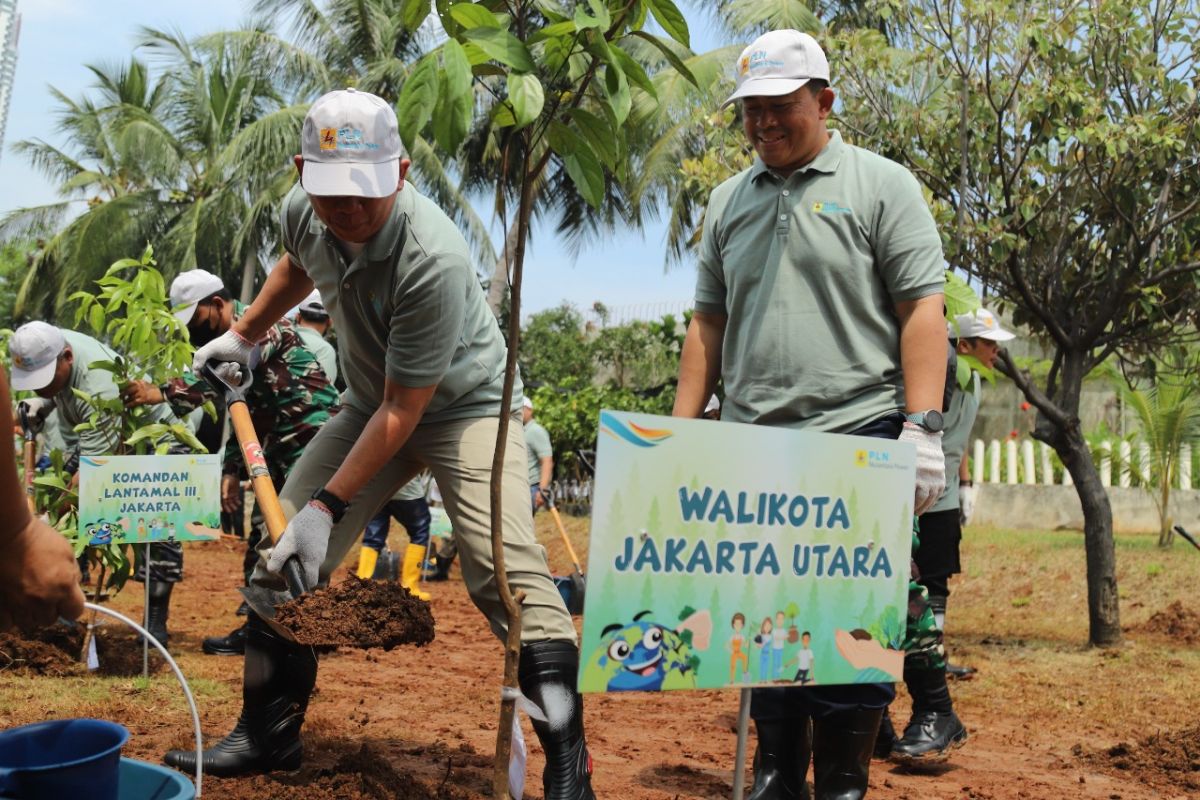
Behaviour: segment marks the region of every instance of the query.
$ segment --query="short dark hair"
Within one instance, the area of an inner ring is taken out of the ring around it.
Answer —
[[[819,93],[830,86],[829,82],[823,79],[815,78],[811,78],[805,85],[814,96],[821,94]]]
[[[320,322],[327,321],[330,316],[327,312],[322,312],[301,308],[298,311],[300,317],[305,320],[315,322]]]

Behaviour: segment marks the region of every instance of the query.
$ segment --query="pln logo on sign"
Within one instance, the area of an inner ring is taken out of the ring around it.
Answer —
[[[892,468],[891,454],[885,451],[865,450],[858,450],[855,454],[855,467],[875,467]]]

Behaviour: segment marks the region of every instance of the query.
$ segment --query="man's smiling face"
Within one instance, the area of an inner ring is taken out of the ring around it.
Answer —
[[[792,172],[813,160],[829,140],[825,122],[831,110],[834,96],[833,91],[827,88],[815,93],[810,87],[804,86],[790,94],[775,96],[751,96],[742,101],[743,126],[748,139],[763,162],[772,169],[783,172]]]

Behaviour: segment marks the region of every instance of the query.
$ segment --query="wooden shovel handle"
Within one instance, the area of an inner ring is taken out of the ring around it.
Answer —
[[[236,437],[240,447],[258,504],[262,512],[272,544],[276,544],[286,527],[287,523],[268,469],[263,451],[252,422],[246,402],[238,400],[227,404]]]
[[[23,456],[24,481],[28,507],[31,513],[36,514],[34,478],[34,468],[35,442],[29,438],[24,441]]]
[[[575,570],[582,575],[583,571],[578,557],[574,549],[566,532],[556,507],[550,504],[549,509],[553,517],[559,532],[574,566]]]

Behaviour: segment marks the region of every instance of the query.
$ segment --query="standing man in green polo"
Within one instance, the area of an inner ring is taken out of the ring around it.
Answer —
[[[695,311],[683,347],[674,415],[700,418],[719,376],[725,385],[722,420],[910,441],[917,450],[914,513],[920,515],[940,496],[945,482],[940,428],[946,347],[942,312],[943,262],[939,235],[916,179],[900,165],[844,142],[826,123],[834,102],[826,56],[812,37],[790,29],[766,33],[744,50],[736,64],[737,89],[726,103],[740,101],[745,134],[758,155],[752,166],[712,191],[700,248]],[[808,796],[805,780],[811,751],[818,800],[854,800],[866,794],[871,753],[883,711],[894,695],[892,684],[754,689],[751,708],[758,735],[753,800],[792,800]],[[919,658],[940,668],[940,642],[923,639]]]
[[[536,514],[539,509],[548,506],[551,498],[550,493],[554,465],[552,444],[548,431],[534,419],[534,409],[531,399],[524,397],[522,415],[526,444],[532,512]]]
[[[265,541],[252,583],[287,597],[279,571],[290,556],[297,556],[310,585],[324,584],[376,510],[422,468],[429,468],[441,489],[462,557],[463,574],[472,598],[502,642],[507,627],[491,560],[489,475],[501,411],[513,416],[506,446],[503,487],[505,565],[512,589],[525,592],[519,679],[523,693],[545,710],[547,719],[532,723],[547,756],[543,781],[546,800],[580,800],[593,797],[579,694],[574,690],[579,658],[572,621],[551,579],[544,552],[534,537],[529,505],[524,438],[515,417],[522,404],[519,384],[510,409],[501,409],[506,347],[477,279],[464,238],[441,210],[404,181],[410,162],[404,156],[392,107],[376,96],[350,89],[326,94],[313,104],[303,124],[302,155],[295,158],[301,181],[282,203],[282,238],[285,252],[250,308],[229,331],[196,352],[196,367],[210,361],[247,363],[255,343],[275,321],[317,288],[339,332],[339,352],[348,387],[340,413],[320,429],[287,480],[279,498],[290,522],[275,548]],[[302,758],[299,731],[317,673],[312,651],[277,637],[253,615],[246,646],[243,712],[234,732],[205,753],[205,769],[216,776],[297,768]],[[187,772],[194,766],[194,753],[172,750],[166,762]]]
[[[316,356],[331,384],[337,384],[339,375],[336,349],[325,337],[333,326],[319,294],[315,290],[299,305],[294,321],[294,326],[307,348]]]

